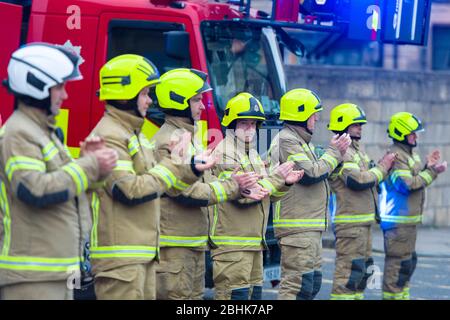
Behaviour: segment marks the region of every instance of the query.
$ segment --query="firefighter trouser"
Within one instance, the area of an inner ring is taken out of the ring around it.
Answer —
[[[322,232],[314,231],[309,231],[282,237],[279,241],[281,249],[281,279],[278,299],[283,300],[313,300],[321,288],[322,278],[321,265],[322,243]]]
[[[155,260],[145,264],[133,264],[120,267],[98,273],[95,278],[95,291],[97,299],[102,300],[154,300],[156,297],[156,285],[155,280],[156,264]]]
[[[371,256],[372,247],[371,226],[362,226],[348,227],[340,229],[338,225],[336,233],[336,254],[335,269],[331,299],[334,300],[348,300],[363,299],[363,293],[367,285],[367,281],[373,272],[373,259]]]
[[[205,263],[205,252],[187,248],[169,247],[162,247],[160,253],[160,262],[157,268],[157,300],[199,300],[203,299],[204,291]]]
[[[73,300],[73,290],[68,287],[68,281],[64,280],[62,281],[36,282],[31,282],[21,283],[5,286],[0,288],[0,300]]]
[[[215,300],[261,300],[263,279],[263,251],[235,251],[220,254],[213,256],[213,277],[215,289]]]
[[[417,226],[413,225],[411,226],[400,226],[396,228],[384,231],[385,262],[383,284],[383,299],[394,300],[409,300],[409,282],[415,270],[417,262],[417,256],[415,250],[417,231]]]

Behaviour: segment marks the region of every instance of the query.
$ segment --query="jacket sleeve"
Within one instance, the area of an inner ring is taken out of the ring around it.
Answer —
[[[352,190],[359,191],[371,188],[383,181],[387,174],[386,170],[383,166],[379,165],[368,170],[361,170],[360,166],[356,163],[351,161],[345,161],[341,164],[340,169],[338,174],[340,179],[342,179],[346,186]]]
[[[174,200],[181,204],[188,206],[203,207],[213,205],[238,198],[239,194],[239,185],[233,180],[229,179],[224,181],[215,181],[207,183],[199,181],[194,184],[177,196],[173,197]]]
[[[41,148],[37,143],[33,143],[33,138],[19,135],[4,137],[1,155],[3,163],[5,163],[5,172],[11,186],[11,191],[22,201],[31,206],[42,208],[65,202],[79,195],[87,190],[90,185],[98,179],[99,173],[98,164],[95,158],[91,155],[85,156],[71,162],[52,172],[47,172],[46,165]]]
[[[406,160],[400,158],[395,161],[393,168],[392,168],[390,173],[389,178],[392,184],[398,192],[408,195],[410,193],[424,188],[431,184],[436,178],[437,174],[434,170],[430,168],[426,168],[421,171],[416,175],[414,175],[409,166]]]
[[[166,194],[174,200],[183,205],[198,207],[203,207],[223,202],[232,199],[236,199],[239,195],[239,188],[236,182],[232,180],[222,181],[212,181],[208,183],[199,180],[184,190],[180,190],[172,189],[167,191]],[[170,159],[170,151],[166,143],[159,143],[157,149],[157,159]]]
[[[280,147],[281,157],[283,161],[294,161],[296,165],[295,169],[298,170],[304,169],[304,177],[297,183],[304,185],[311,185],[322,181],[328,178],[328,177],[334,170],[342,160],[340,153],[336,148],[329,147],[317,162],[314,162],[310,160],[299,143],[291,140],[285,140]]]
[[[289,186],[285,184],[285,180],[281,175],[274,173],[272,173],[272,174],[265,178],[261,179],[258,183],[262,186],[269,191],[271,201],[274,202],[281,200],[281,199],[286,193],[289,189],[290,186]]]
[[[169,159],[164,159],[146,173],[137,175],[134,170],[132,157],[128,154],[128,149],[125,143],[110,139],[105,139],[106,145],[111,148],[117,151],[119,155],[119,159],[116,166],[111,174],[107,177],[105,185],[107,191],[115,200],[127,205],[136,205],[153,200],[158,197],[166,191],[172,188],[183,190],[187,189],[189,185],[196,181],[198,178],[193,172],[189,164],[175,164]]]

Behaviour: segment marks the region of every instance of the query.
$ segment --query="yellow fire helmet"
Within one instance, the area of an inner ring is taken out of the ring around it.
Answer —
[[[189,108],[188,100],[197,94],[206,92],[212,90],[207,81],[207,74],[201,71],[195,69],[179,68],[168,71],[161,76],[161,83],[156,86],[156,94],[159,106],[164,109],[172,109],[182,111]]]
[[[280,104],[280,115],[279,119],[284,120],[300,122],[304,122],[308,120],[312,115],[318,112],[323,110],[320,99],[313,91],[306,89],[302,89],[300,88],[291,90],[282,96]]]
[[[341,132],[348,128],[350,125],[358,123],[363,124],[367,123],[366,116],[363,110],[358,106],[354,104],[349,103],[345,103],[337,106],[332,109],[330,113],[330,121],[327,128],[331,131]]]
[[[400,112],[395,114],[391,118],[388,129],[389,137],[401,142],[404,141],[406,136],[414,132],[420,132],[425,130],[422,124],[420,119],[408,112]]]
[[[100,85],[99,100],[130,100],[136,97],[142,89],[148,86],[152,87],[160,82],[159,78],[160,76],[156,66],[150,61],[142,56],[131,54],[124,54],[116,57],[108,61],[100,70]]]
[[[237,95],[228,101],[225,109],[225,113],[222,122],[223,126],[227,127],[234,121],[240,119],[255,119],[261,121],[265,121],[265,116],[263,107],[260,101],[251,94],[246,92],[242,92]]]

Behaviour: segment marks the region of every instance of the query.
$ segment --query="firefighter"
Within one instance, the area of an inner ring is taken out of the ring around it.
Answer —
[[[81,56],[66,47],[44,43],[32,43],[24,46],[14,52],[8,66],[8,78],[5,83],[10,92],[17,98],[18,103],[17,107],[2,129],[0,141],[1,193],[0,198],[2,223],[0,227],[0,299],[73,299],[72,281],[80,276],[80,268],[84,245],[90,231],[89,204],[85,191],[99,179],[109,174],[116,164],[117,154],[111,149],[95,147],[97,141],[86,140],[81,149],[81,157],[75,161],[71,156],[66,146],[60,129],[55,126],[55,118],[64,102],[68,98],[65,86],[68,81],[80,80],[82,76],[79,70],[79,65],[82,60]]]
[[[363,150],[360,144],[360,140],[362,136],[362,126],[367,123],[365,114],[361,107],[350,103],[346,103],[335,107],[331,111],[328,129],[339,135],[346,133],[350,135],[352,142],[345,155],[341,164],[334,170],[329,179],[331,188],[336,197],[335,212],[332,216],[333,227],[336,238],[336,257],[335,270],[331,300],[346,300],[363,299],[363,294],[368,279],[372,273],[371,268],[373,261],[371,254],[372,247],[371,226],[375,221],[375,215],[378,215],[378,198],[377,185],[383,181],[392,165],[395,158],[393,153],[385,154],[377,165],[372,167],[368,156]]]
[[[304,175],[301,180],[288,190],[287,194],[276,205],[274,221],[275,234],[279,241],[281,249],[281,279],[278,299],[291,299],[308,300],[313,299],[320,290],[322,279],[321,266],[322,232],[326,230],[327,220],[328,197],[330,192],[327,179],[337,166],[342,162],[342,158],[351,142],[350,138],[347,133],[333,136],[330,145],[320,158],[316,155],[314,146],[311,140],[319,112],[323,109],[319,97],[312,91],[305,89],[293,89],[285,94],[280,100],[280,120],[284,120],[284,127],[273,140],[271,148],[271,162],[278,162],[295,161],[295,169],[304,169]]]
[[[156,261],[158,257],[160,206],[159,196],[169,189],[184,190],[201,176],[201,172],[211,166],[214,162],[210,156],[201,158],[206,162],[196,164],[192,162],[185,164],[167,159],[157,162],[155,158],[155,147],[144,135],[141,130],[147,110],[152,103],[149,94],[159,82],[159,72],[152,62],[141,56],[132,54],[126,54],[111,59],[100,69],[100,86],[99,99],[107,102],[105,114],[93,131],[93,135],[102,138],[105,144],[118,152],[119,156],[117,166],[105,182],[104,187],[92,194],[93,225],[91,239],[91,254],[95,276],[95,291],[99,299],[156,299]],[[182,137],[179,146],[181,154],[187,154],[187,143],[192,138],[188,134]]]
[[[392,300],[410,300],[409,283],[417,264],[417,255],[415,251],[415,247],[417,232],[417,225],[421,224],[425,194],[425,189],[435,180],[438,175],[447,169],[447,162],[441,162],[439,150],[435,150],[428,155],[424,166],[420,157],[414,150],[417,145],[418,132],[425,131],[419,118],[409,112],[399,112],[392,116],[389,124],[388,133],[393,142],[388,150],[397,154],[396,159],[388,177],[381,186],[381,225],[384,235],[385,259],[383,282],[383,299]]]
[[[256,147],[256,136],[257,128],[265,119],[264,111],[260,102],[252,95],[244,92],[230,99],[226,107],[222,123],[227,129],[225,139],[219,143],[214,152],[219,158],[218,163],[214,169],[214,174],[220,178],[225,180],[237,165],[243,172],[254,171],[263,177],[257,182],[265,188],[270,196],[260,201],[255,201],[244,199],[218,204],[213,209],[210,237],[214,245],[211,253],[213,261],[213,277],[215,288],[215,299],[226,300],[261,300],[263,277],[263,250],[267,248],[265,237],[268,221],[270,200],[276,201],[285,194],[290,185],[298,181],[302,177],[303,171],[292,171],[293,162],[287,162],[273,170],[272,174],[268,175],[265,165],[258,153]]]
[[[210,174],[205,180],[197,182],[179,194],[168,192],[161,200],[161,250],[160,263],[157,270],[157,278],[158,286],[157,299],[187,299],[198,300],[203,298],[205,270],[205,251],[208,247],[208,218],[207,211],[201,208],[239,197],[242,191],[257,182],[257,176],[253,173],[241,175],[233,174],[233,178],[227,181],[213,181]],[[201,151],[202,146],[195,137],[197,137],[198,121],[202,112],[205,108],[202,102],[203,93],[212,90],[207,81],[207,74],[197,70],[180,68],[169,71],[161,76],[161,83],[155,88],[159,106],[166,115],[164,124],[152,139],[155,143],[158,159],[165,159],[173,157],[174,153],[168,147],[172,139],[183,132],[192,133],[193,139],[189,144],[192,152]],[[244,196],[259,199],[265,195],[260,190],[256,190],[249,194]]]

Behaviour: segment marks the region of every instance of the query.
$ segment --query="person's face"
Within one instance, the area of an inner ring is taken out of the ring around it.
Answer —
[[[362,136],[362,125],[358,123],[357,123],[349,126],[347,132],[350,136],[352,138],[360,139]]]
[[[417,137],[418,139],[417,133],[414,132],[410,134],[406,136],[406,137],[408,144],[415,146],[417,143]]]
[[[256,132],[257,125],[257,121],[252,119],[244,119],[240,120],[237,120],[236,125],[236,135],[241,141],[248,142],[252,141],[254,139]]]
[[[307,121],[307,128],[312,132],[314,132],[316,122],[319,120],[319,113],[317,112],[310,116],[310,117]]]
[[[50,88],[50,102],[51,104],[50,109],[52,114],[57,116],[64,100],[68,99],[68,95],[65,88],[65,83],[64,83],[56,85]]]
[[[150,89],[149,87],[144,87],[139,93],[137,101],[137,105],[139,113],[142,117],[145,117],[148,109],[153,102],[149,95]]]
[[[203,94],[201,93],[199,93],[191,98],[189,101],[190,108],[192,117],[194,121],[197,121],[201,119],[201,114],[204,109],[205,111],[205,107],[202,101]]]

